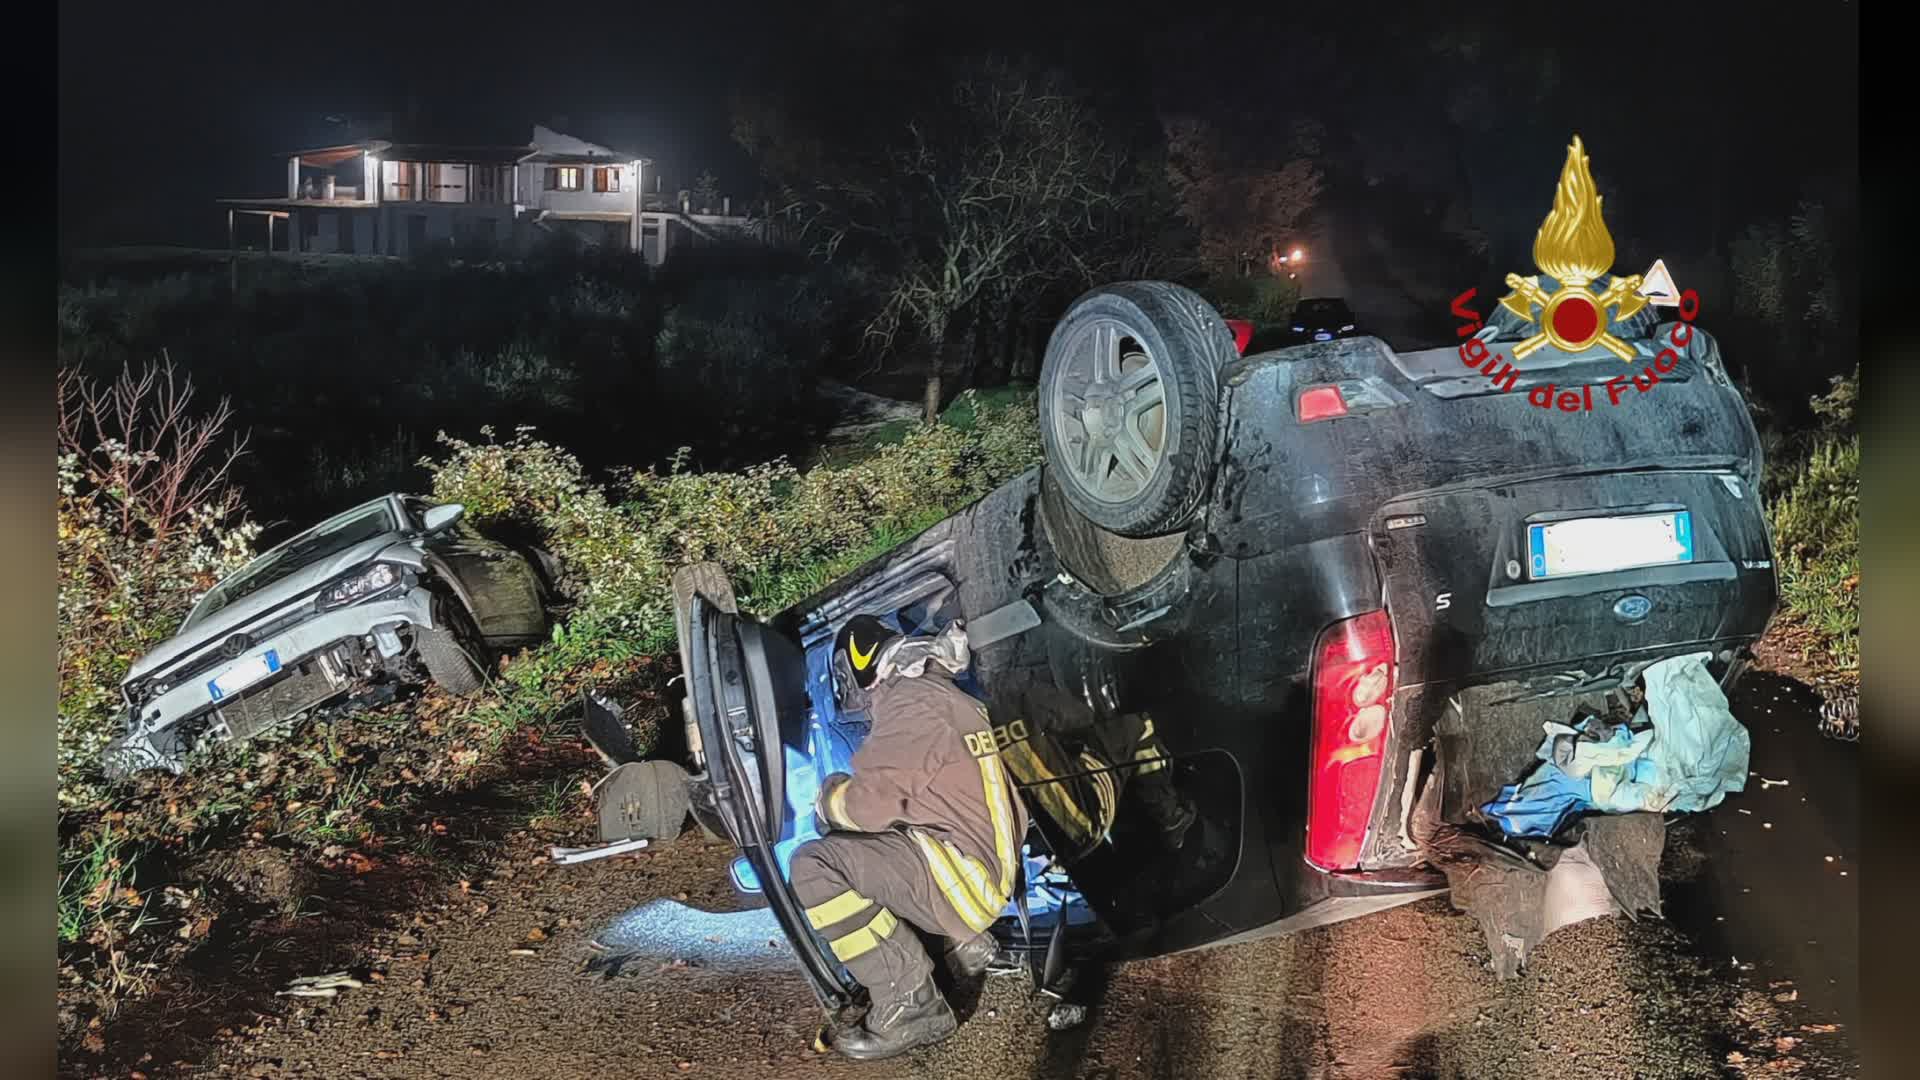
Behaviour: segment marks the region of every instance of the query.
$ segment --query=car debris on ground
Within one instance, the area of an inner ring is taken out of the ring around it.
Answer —
[[[342,989],[355,989],[363,987],[364,983],[347,972],[338,972],[326,975],[302,977],[291,980],[287,988],[276,992],[276,996],[328,998],[336,997]]]
[[[549,861],[556,865],[569,865],[644,850],[651,842],[643,837],[583,847],[551,846],[548,851]]]
[[[1709,809],[1746,786],[1751,737],[1731,712],[1726,697],[1707,668],[1708,652],[1657,661],[1645,670],[1646,702],[1627,725],[1610,726],[1604,718],[1590,715],[1574,725],[1550,721],[1542,725],[1547,733],[1536,754],[1541,763],[1519,783],[1507,786],[1482,809],[1509,837],[1553,837],[1577,812],[1691,812]]]

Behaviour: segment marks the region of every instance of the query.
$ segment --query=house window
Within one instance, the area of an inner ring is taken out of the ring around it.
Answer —
[[[504,170],[494,166],[476,166],[473,170],[473,183],[472,202],[482,204],[497,204],[502,202],[502,178]]]
[[[620,174],[621,170],[617,167],[595,167],[594,172],[594,183],[593,190],[600,193],[619,192],[621,188],[620,183]]]
[[[546,186],[548,190],[569,191],[581,191],[583,186],[583,168],[576,166],[560,166],[546,168]]]
[[[432,163],[425,166],[427,196],[430,201],[459,203],[467,201],[467,182],[468,167],[463,164]]]
[[[410,201],[415,198],[413,181],[415,166],[413,162],[397,161],[384,161],[382,165],[383,179],[385,190],[384,198],[389,201]]]

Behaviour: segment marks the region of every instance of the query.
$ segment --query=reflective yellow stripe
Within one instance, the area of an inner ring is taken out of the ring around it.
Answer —
[[[883,907],[868,924],[831,942],[830,946],[836,957],[843,962],[850,961],[878,946],[880,939],[890,936],[898,922],[895,916]]]
[[[1004,895],[1011,893],[1014,880],[1014,844],[1017,839],[1011,836],[1013,816],[999,755],[995,754],[978,760],[995,839],[995,849],[1000,871],[998,892]]]
[[[1089,752],[1082,752],[1081,763],[1088,768],[1088,776],[1098,803],[1100,838],[1104,838],[1111,828],[1116,815],[1117,791],[1113,775],[1104,762]]]
[[[1057,809],[1056,818],[1066,818],[1059,823],[1070,828],[1077,827],[1079,835],[1090,836],[1093,832],[1092,824],[1064,788],[1064,784],[1055,777],[1029,745],[1023,742],[1014,744],[1008,749],[1016,753],[1019,763],[1028,770],[1038,786],[1037,791],[1044,804]]]
[[[1150,773],[1165,767],[1166,761],[1165,756],[1153,749],[1143,746],[1136,751],[1135,761],[1143,763],[1137,771],[1142,774]]]
[[[836,784],[829,794],[827,802],[827,816],[830,822],[838,826],[857,831],[857,826],[851,821],[845,807],[846,791],[851,779]]]
[[[806,909],[806,915],[811,925],[816,929],[822,929],[841,921],[865,909],[871,901],[850,889],[819,905]]]
[[[942,843],[919,831],[912,831],[912,835],[918,844],[937,885],[965,924],[976,932],[985,930],[996,920],[999,908],[1004,906],[1004,900],[997,904],[991,902],[991,898],[978,895],[966,880],[966,875],[955,861],[956,853]],[[973,863],[975,884],[984,886],[984,869]]]
[[[1151,716],[1143,713],[1143,727],[1141,738],[1143,740],[1150,738],[1154,735],[1154,728]]]

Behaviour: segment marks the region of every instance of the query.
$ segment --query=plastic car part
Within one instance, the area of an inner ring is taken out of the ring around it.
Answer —
[[[689,804],[685,771],[671,761],[652,760],[626,763],[608,774],[594,788],[601,843],[609,843],[637,838],[652,840],[670,839],[678,836],[686,820]]]
[[[1397,654],[1392,622],[1384,609],[1343,620],[1323,631],[1315,647],[1312,678],[1313,712],[1305,857],[1310,864],[1322,870],[1345,870],[1357,867],[1381,781],[1396,678]]]
[[[1057,325],[1047,347],[1040,380],[1040,427],[1048,465],[1060,474],[1064,494],[1076,510],[1101,527],[1125,537],[1151,537],[1178,531],[1191,521],[1213,477],[1219,419],[1218,372],[1237,357],[1232,331],[1211,306],[1193,291],[1167,282],[1132,282],[1096,288],[1076,301]]]
[[[1226,322],[1233,333],[1237,355],[1245,355],[1252,337],[1254,329],[1253,325],[1250,321],[1241,319],[1227,319]]]

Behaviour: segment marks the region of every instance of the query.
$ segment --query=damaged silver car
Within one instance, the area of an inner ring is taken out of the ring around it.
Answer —
[[[436,505],[418,496],[388,494],[334,516],[254,559],[202,596],[175,634],[132,665],[123,683],[127,730],[105,748],[102,765],[110,777],[156,768],[181,773],[193,752],[218,743],[245,741],[351,692],[383,685],[433,682],[459,696],[479,692],[498,652],[547,637],[557,565],[538,548],[521,549],[485,536],[465,521],[461,504]]]

